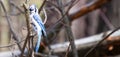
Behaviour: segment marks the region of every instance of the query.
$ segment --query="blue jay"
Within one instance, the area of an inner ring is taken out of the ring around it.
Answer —
[[[38,13],[38,8],[37,10],[36,5],[32,4],[34,5],[32,5],[29,7],[30,15],[30,16],[34,30],[37,32],[38,38],[35,48],[35,52],[38,52],[40,46],[41,38],[42,35],[46,37],[47,36],[46,33],[44,25],[41,18]]]

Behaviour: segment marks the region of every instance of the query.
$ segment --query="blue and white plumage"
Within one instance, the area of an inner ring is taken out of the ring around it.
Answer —
[[[38,52],[40,46],[41,38],[42,35],[46,37],[47,36],[46,33],[44,25],[41,18],[38,13],[38,10],[35,5],[31,5],[29,8],[30,12],[30,15],[33,26],[34,30],[37,32],[38,38],[35,48],[35,52]]]

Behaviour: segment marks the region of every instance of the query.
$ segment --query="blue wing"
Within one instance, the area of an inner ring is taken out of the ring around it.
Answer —
[[[46,33],[44,25],[39,15],[38,14],[34,14],[36,15],[33,15],[33,17],[37,23],[38,23],[42,30],[42,34],[46,37],[47,36]]]

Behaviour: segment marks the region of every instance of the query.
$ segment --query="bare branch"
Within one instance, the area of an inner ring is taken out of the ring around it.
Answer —
[[[10,4],[20,11],[20,13],[24,13],[24,11],[23,11],[11,1],[10,0]]]
[[[47,0],[44,0],[41,7],[38,9],[39,14],[40,13]]]
[[[29,41],[31,37],[30,36],[30,21],[29,12],[27,4],[23,4],[23,5],[25,12],[26,21],[27,25],[27,29],[28,33],[24,43],[23,48],[21,53],[21,57],[23,57],[23,55],[27,42],[28,41]]]
[[[65,29],[67,33],[67,36],[69,40],[72,52],[73,56],[74,57],[78,57],[78,52],[77,52],[75,44],[73,35],[70,25],[70,20],[68,16],[66,14],[65,17],[63,21],[64,21],[65,25],[68,25],[64,27],[66,28]],[[64,13],[65,15],[65,11],[61,0],[59,1],[57,1],[60,8],[61,8],[61,11],[62,17]]]
[[[80,17],[94,10],[99,8],[105,4],[106,3],[112,0],[95,0],[97,1],[91,2],[91,3],[86,5],[82,7],[81,8],[79,11],[75,12],[76,13],[69,14],[69,16],[71,19],[70,20],[72,21],[79,17]],[[63,16],[59,19],[58,20],[55,24],[56,25],[51,26],[51,27],[47,29],[50,29],[46,32],[48,32],[48,36],[50,36],[52,32],[52,30],[57,29],[62,27],[62,25],[63,24],[59,23],[63,21],[63,19],[68,12],[71,7],[69,7],[69,8],[65,14],[63,14]],[[55,7],[60,11],[60,8],[52,3],[51,4]],[[50,3],[48,0],[47,3]],[[58,31],[53,31],[56,32],[60,32]],[[73,6],[73,5],[72,4],[72,6]]]
[[[103,37],[104,33],[100,33],[102,34],[99,34],[92,36],[87,37],[79,39],[77,39],[76,38],[75,43],[77,50],[81,50],[89,48],[94,46],[95,44],[96,46],[96,42],[97,43],[103,39]],[[69,46],[69,42],[63,42],[65,43],[60,43],[52,45],[51,46],[52,49],[54,53],[66,52],[64,51],[66,51],[68,46]],[[115,32],[111,35],[109,36],[111,37],[107,37],[112,40],[105,40],[105,43],[107,44],[102,43],[101,45],[107,45],[111,42],[113,42],[120,41],[120,37],[119,39],[120,35],[120,32],[119,34],[120,30],[119,30]],[[110,31],[106,32],[106,34],[108,34],[112,32],[113,31]]]
[[[115,29],[115,28],[108,18],[102,10],[100,10],[100,16],[101,16],[103,20],[106,24],[110,30]]]
[[[73,20],[86,14],[94,10],[99,8],[108,2],[112,0],[96,0],[88,4],[81,7],[82,8],[77,11],[71,14],[68,15],[71,17],[72,21]]]
[[[89,48],[95,46],[93,45],[97,45],[95,44],[103,39],[103,37],[104,33],[100,33],[102,34],[98,34],[93,36],[87,37],[80,39],[75,40],[75,42],[77,50],[81,50]],[[107,37],[109,38],[105,40],[104,43],[100,44],[105,46],[111,44],[115,43],[113,44],[117,43],[115,44],[120,43],[120,32],[119,34],[120,30],[119,30],[114,33],[109,37]],[[52,45],[51,46],[52,49],[54,53],[67,52],[65,51],[69,48],[66,48],[69,46],[69,42],[63,42],[65,43],[60,43]],[[11,52],[2,52],[4,53],[0,53],[0,56],[2,57],[5,56],[3,57],[7,56],[11,56],[12,57]],[[15,54],[18,55],[20,54],[19,50],[14,51]],[[107,31],[109,32],[105,32],[108,34],[112,32],[113,31]],[[41,55],[44,56],[48,56],[44,54],[38,54],[41,56]],[[37,53],[36,55],[38,55]],[[56,57],[57,57],[57,56],[56,55]],[[118,55],[118,57],[119,57],[119,56]]]

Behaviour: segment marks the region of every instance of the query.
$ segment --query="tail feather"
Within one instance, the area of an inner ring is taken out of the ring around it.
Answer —
[[[41,34],[42,36],[41,32],[38,32],[38,38],[35,48],[35,52],[38,52],[40,46],[41,38]]]

